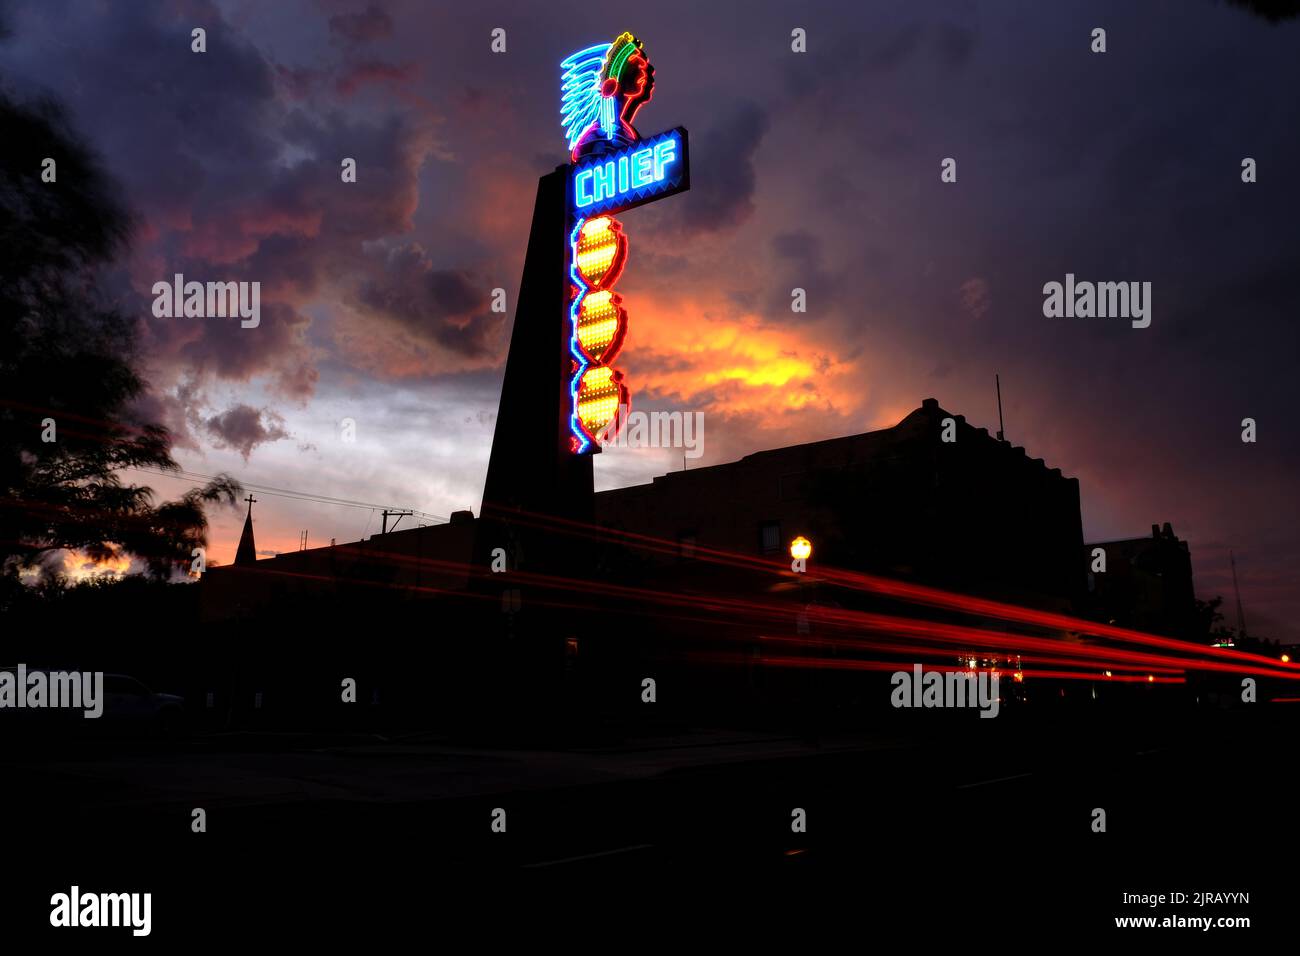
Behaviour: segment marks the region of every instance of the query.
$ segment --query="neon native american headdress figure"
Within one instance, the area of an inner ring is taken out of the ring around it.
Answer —
[[[643,43],[629,32],[623,32],[611,44],[599,44],[577,52],[562,62],[561,116],[572,160],[610,148],[616,148],[641,139],[632,124],[639,107],[652,98],[655,71],[645,54]]]

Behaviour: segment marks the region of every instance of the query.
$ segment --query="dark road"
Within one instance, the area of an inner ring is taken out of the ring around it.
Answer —
[[[861,918],[897,923],[939,908],[1005,926],[1075,934],[1160,932],[1115,928],[1115,916],[1249,916],[1252,927],[1218,932],[1268,934],[1288,912],[1296,855],[1289,760],[1298,710],[1188,714],[1179,723],[1137,715],[1100,719],[937,720],[815,741],[716,731],[597,750],[514,751],[459,747],[420,736],[402,739],[200,738],[171,746],[122,745],[111,758],[101,751],[11,754],[6,793],[14,841],[48,863],[6,896],[13,920],[37,928],[47,920],[49,895],[73,882],[152,891],[157,935],[238,904],[247,919],[275,921],[288,899],[339,904],[340,930],[361,898],[403,920],[401,901],[437,889],[451,898],[484,880],[563,876],[577,887],[609,878],[660,887],[724,872],[732,885],[765,884],[768,877],[826,877],[856,890]],[[1249,904],[1154,909],[1122,904],[1123,893],[1249,893]],[[191,809],[206,809],[207,833],[191,833]],[[1093,810],[1105,810],[1105,833],[1093,832]],[[504,833],[492,828],[496,809],[504,810]],[[796,810],[803,810],[805,832],[792,830]]]

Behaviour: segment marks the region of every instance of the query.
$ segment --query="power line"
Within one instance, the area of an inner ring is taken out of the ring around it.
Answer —
[[[240,481],[245,488],[267,495],[322,504],[368,509],[372,512],[376,509],[391,509],[392,505],[386,505],[321,495],[309,492],[263,485],[251,482]],[[173,472],[149,469],[131,465],[129,470],[166,477],[206,481],[215,480],[215,476],[179,469]],[[444,522],[449,520],[446,516],[420,511],[410,512],[418,516]]]

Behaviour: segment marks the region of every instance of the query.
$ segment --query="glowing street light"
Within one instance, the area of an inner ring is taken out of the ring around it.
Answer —
[[[790,544],[789,549],[791,557],[797,560],[806,560],[811,556],[812,550],[811,542],[807,538],[802,536],[797,536]]]

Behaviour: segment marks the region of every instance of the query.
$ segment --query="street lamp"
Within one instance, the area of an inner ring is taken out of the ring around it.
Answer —
[[[789,548],[791,557],[797,560],[806,560],[811,556],[812,550],[811,542],[805,536],[799,536],[791,541]]]

